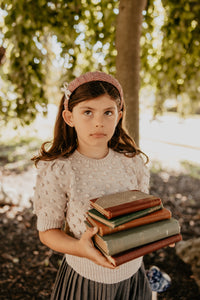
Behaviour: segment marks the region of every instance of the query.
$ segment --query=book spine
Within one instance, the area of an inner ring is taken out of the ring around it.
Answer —
[[[118,266],[122,264],[137,258],[153,252],[170,245],[171,244],[178,242],[182,240],[182,235],[180,234],[178,234],[173,236],[157,241],[152,243],[138,248],[132,250],[132,249],[120,254],[112,256],[109,256],[105,255],[110,262],[115,266]]]

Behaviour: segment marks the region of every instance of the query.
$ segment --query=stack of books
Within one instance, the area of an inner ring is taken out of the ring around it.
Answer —
[[[96,199],[90,200],[91,208],[88,212],[87,218],[85,223],[87,227],[98,227],[98,232],[94,237],[94,244],[107,258],[113,265],[118,266],[126,262],[177,242],[181,240],[180,227],[178,221],[173,218],[170,211],[163,207],[161,199],[153,195],[147,194],[137,190],[132,191],[128,191],[107,195]]]

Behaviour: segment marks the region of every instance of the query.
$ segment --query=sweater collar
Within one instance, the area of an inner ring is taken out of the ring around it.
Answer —
[[[113,150],[109,148],[109,152],[108,153],[104,158],[98,159],[88,157],[82,154],[76,150],[75,151],[72,155],[73,159],[77,159],[76,160],[81,162],[84,163],[89,163],[91,165],[103,165],[108,163],[112,161],[112,159],[114,156],[114,152]]]

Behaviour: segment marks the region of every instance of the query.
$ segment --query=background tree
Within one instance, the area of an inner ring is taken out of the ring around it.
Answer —
[[[146,0],[139,0],[135,1],[129,0],[125,0],[120,2],[118,19],[117,17],[116,45],[118,53],[116,61],[117,72],[117,76],[123,87],[127,106],[126,114],[127,116],[127,127],[129,132],[134,138],[137,143],[139,143],[139,89],[140,85],[139,81],[140,63],[140,40],[142,25],[142,12],[145,8],[146,4]]]

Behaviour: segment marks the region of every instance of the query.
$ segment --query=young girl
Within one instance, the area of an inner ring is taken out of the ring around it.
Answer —
[[[46,149],[46,143],[42,144],[40,155],[33,158],[38,167],[38,172],[34,202],[34,210],[37,216],[37,226],[41,242],[54,250],[65,254],[56,279],[51,299],[68,300],[112,300],[116,299],[125,300],[131,299],[142,300],[149,300],[153,296],[143,266],[142,257],[135,259],[116,268],[93,246],[92,237],[97,233],[97,229],[86,229],[84,223],[89,206],[89,200],[108,194],[137,189],[148,193],[149,179],[149,174],[141,156],[141,152],[123,128],[122,123],[124,111],[124,102],[122,89],[118,81],[107,73],[98,72],[89,72],[73,80],[68,87],[65,83],[63,90],[65,94],[62,98],[55,126],[53,142]],[[69,228],[69,235],[61,229],[66,218]]]

